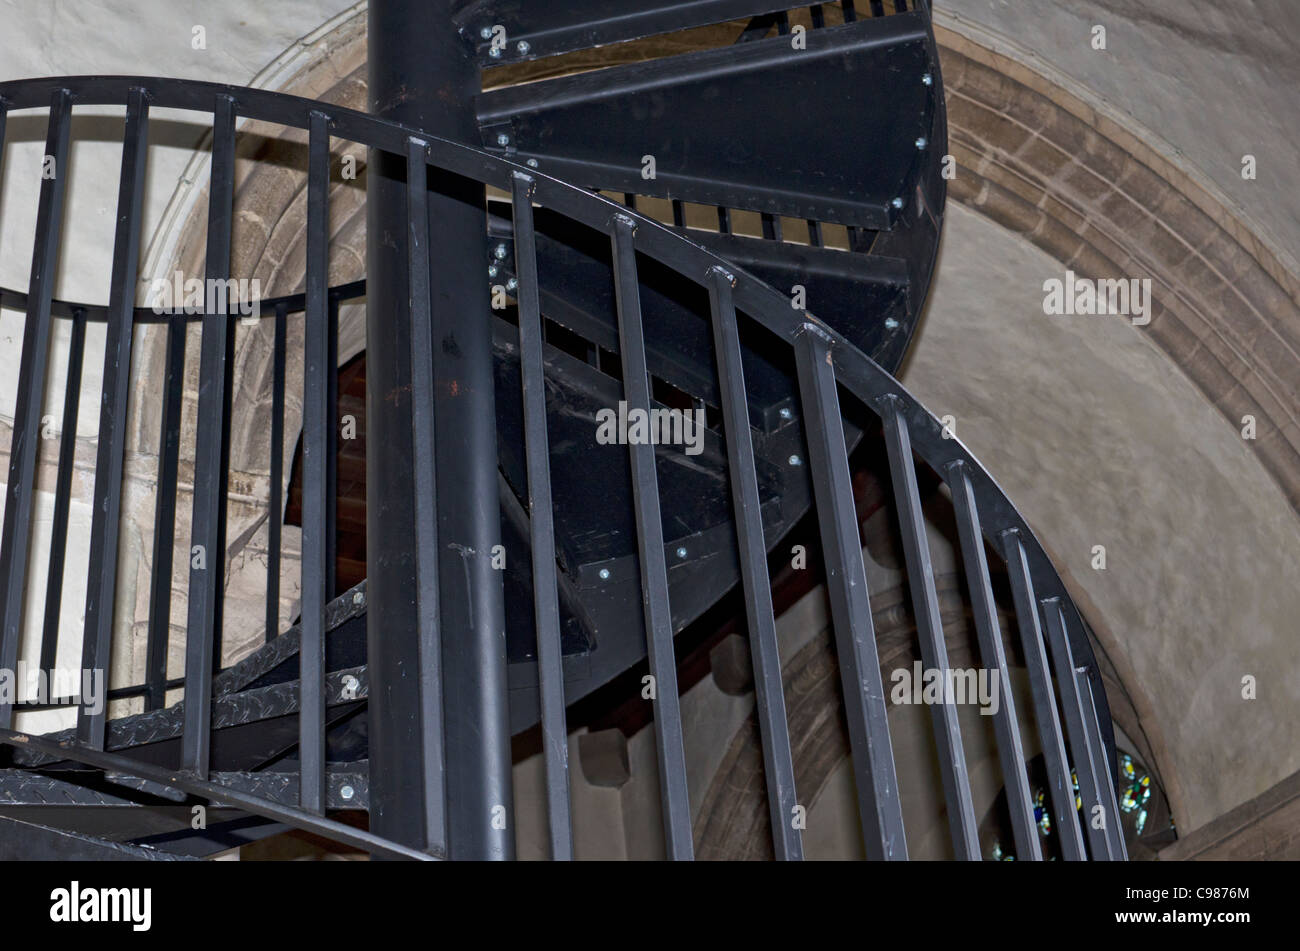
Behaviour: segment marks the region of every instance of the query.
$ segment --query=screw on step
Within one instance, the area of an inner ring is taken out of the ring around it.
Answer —
[[[789,455],[788,461],[789,465],[794,466],[798,466],[802,465],[802,461],[800,457],[796,454]]]
[[[507,290],[512,291],[516,290],[518,286],[517,279],[512,277],[507,281],[506,286]]]
[[[915,141],[915,147],[919,150],[925,149],[928,144],[928,140],[924,137],[918,137]]]
[[[895,197],[891,202],[892,207],[896,209],[902,209],[904,204],[903,198],[899,197]]]
[[[497,59],[501,57],[501,48],[495,45],[490,48],[489,52],[489,56],[492,58]]]
[[[685,547],[678,547],[676,550],[676,554],[679,559],[686,559],[688,552]]]
[[[933,81],[931,74],[927,72],[921,76],[921,81],[924,85],[928,86],[932,85]]]
[[[494,250],[494,255],[497,260],[504,260],[507,256],[507,247],[505,243],[498,243]]]
[[[350,785],[343,785],[340,790],[340,795],[342,799],[346,801],[354,798],[355,792],[354,788]]]
[[[352,600],[353,604],[359,606],[363,604],[365,599],[364,594],[360,591],[358,591],[353,594]]]
[[[523,56],[529,53],[531,48],[529,42],[521,40],[517,44],[516,48],[519,55]]]
[[[610,570],[606,568],[599,569],[598,575],[601,580],[608,580],[611,575]]]
[[[490,40],[493,35],[493,30],[491,26],[483,26],[480,31],[480,37],[485,40]]]
[[[539,164],[537,159],[533,158],[529,158],[526,163],[530,167],[537,168]]]
[[[784,407],[779,410],[779,415],[781,419],[786,420],[792,419],[793,414],[791,409],[787,407]]]
[[[894,318],[890,317],[885,320],[884,325],[886,329],[891,330],[897,329],[900,323]]]
[[[496,141],[498,145],[504,147],[509,145],[510,141],[509,135],[505,133],[499,133],[497,136]]]
[[[488,270],[488,276],[491,278],[495,278],[498,273],[498,269],[496,265],[489,265]]]
[[[360,682],[354,675],[348,675],[343,680],[343,684],[344,692],[354,696],[360,687]]]

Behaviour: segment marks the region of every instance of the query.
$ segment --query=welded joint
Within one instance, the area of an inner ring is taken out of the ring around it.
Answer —
[[[537,188],[537,182],[534,176],[521,171],[516,170],[512,172],[512,180],[522,183],[525,187],[524,196],[531,200],[535,196]]]
[[[706,276],[715,279],[720,279],[726,282],[733,290],[737,284],[737,277],[720,264],[714,264],[707,269]]]
[[[800,324],[795,333],[796,338],[805,334],[810,334],[826,343],[828,347],[833,346],[834,339],[827,329],[817,323],[810,321],[805,321]],[[828,352],[828,362],[830,362],[829,351]]]
[[[637,230],[638,224],[635,219],[623,213],[616,213],[611,216],[610,223],[611,228],[615,230],[622,230],[629,236],[634,236]]]

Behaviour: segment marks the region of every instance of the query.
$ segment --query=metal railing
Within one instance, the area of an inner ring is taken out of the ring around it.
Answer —
[[[13,705],[0,706],[0,742],[34,755],[82,764],[247,810],[382,855],[424,859],[448,854],[438,591],[432,296],[426,178],[408,174],[410,346],[416,481],[421,737],[425,772],[423,829],[404,842],[384,839],[328,817],[325,735],[330,697],[324,644],[331,610],[331,385],[337,300],[354,292],[327,288],[329,138],[350,140],[505,191],[512,205],[541,715],[551,853],[557,859],[573,855],[539,291],[533,219],[535,205],[607,235],[612,249],[624,397],[631,408],[651,408],[637,258],[652,259],[708,293],[774,845],[778,858],[802,858],[794,777],[746,397],[738,313],[794,353],[866,853],[870,858],[906,858],[904,828],[842,422],[846,412],[870,412],[883,425],[922,654],[926,666],[946,671],[948,665],[917,481],[917,459],[932,468],[951,489],[983,663],[1009,683],[986,551],[1006,561],[1064,857],[1123,858],[1124,849],[1114,797],[1106,699],[1079,612],[1030,529],[987,471],[893,378],[813,315],[792,310],[789,298],[665,227],[631,210],[530,168],[372,116],[295,97],[230,86],[135,77],[83,77],[0,83],[0,147],[6,112],[49,107],[48,151],[61,172],[42,182],[31,282],[25,297],[26,319],[0,553],[0,667],[12,669],[18,656],[28,575],[39,429],[53,319],[73,319],[76,367],[87,319],[107,322],[107,342],[93,502],[83,668],[107,669],[110,655],[133,324],[150,319],[134,307],[149,108],[185,109],[212,115],[213,135],[206,278],[229,279],[236,121],[253,119],[309,132],[306,293],[273,301],[278,413],[283,413],[285,314],[304,308],[302,620],[289,651],[297,651],[298,793],[296,804],[249,794],[210,775],[214,678],[220,630],[221,558],[190,571],[184,680],[174,685],[163,679],[169,604],[155,588],[150,622],[149,677],[139,689],[156,715],[166,687],[184,686],[184,702],[162,713],[179,719],[181,745],[175,764],[163,767],[106,748],[107,714],[83,705],[71,735],[46,738],[12,731]],[[55,304],[51,288],[60,243],[72,109],[85,105],[126,106],[126,126],[109,303],[105,309]],[[638,552],[667,854],[672,858],[692,857],[692,833],[654,446],[629,446]],[[203,313],[191,544],[224,553],[225,450],[231,316]],[[931,706],[954,849],[959,858],[980,858],[970,786],[955,705]],[[1041,859],[1014,699],[1007,695],[994,722],[1019,856]],[[174,526],[182,317],[170,321],[159,502],[162,530]],[[1079,820],[1070,768],[1077,773],[1083,816],[1105,815],[1105,823]],[[273,464],[272,511],[277,511],[281,467]],[[275,608],[268,592],[268,637]],[[155,583],[168,586],[159,561]]]

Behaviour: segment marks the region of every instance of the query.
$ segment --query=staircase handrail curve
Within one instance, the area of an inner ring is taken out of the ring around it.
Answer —
[[[978,506],[983,536],[1005,562],[1008,539],[1019,538],[1038,600],[1059,599],[1076,667],[1086,667],[1109,759],[1115,754],[1108,702],[1082,616],[1042,545],[999,484],[966,447],[895,378],[810,312],[794,311],[787,296],[665,225],[619,203],[503,157],[401,124],[351,109],[283,93],[219,83],[140,76],[72,76],[0,82],[0,110],[46,109],[55,94],[66,90],[74,106],[124,106],[132,90],[144,90],[151,107],[211,113],[218,96],[233,100],[237,117],[306,130],[313,113],[326,115],[331,136],[404,156],[412,140],[422,145],[427,165],[510,192],[514,176],[524,176],[533,184],[532,202],[606,234],[618,217],[634,223],[634,249],[705,288],[719,269],[730,278],[735,307],[793,348],[802,333],[814,331],[828,339],[838,385],[879,416],[881,402],[896,399],[910,428],[913,451],[947,483],[946,472],[958,462],[966,468]]]

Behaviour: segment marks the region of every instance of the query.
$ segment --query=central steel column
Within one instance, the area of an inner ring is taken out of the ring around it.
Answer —
[[[514,843],[502,572],[492,569],[490,552],[501,540],[485,211],[483,185],[431,171],[429,205],[435,389],[435,418],[449,850],[454,859],[512,859]],[[367,463],[368,635],[371,828],[378,834],[423,845],[415,580],[405,160],[372,149],[368,168]],[[463,0],[371,0],[368,13],[370,111],[441,137],[476,145],[480,142],[472,98],[479,92],[479,69],[451,22]]]

